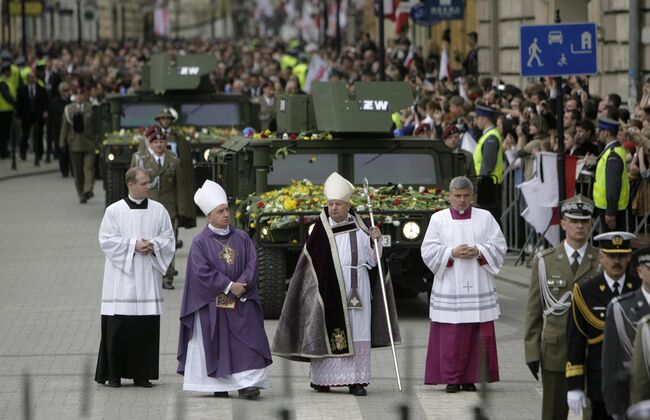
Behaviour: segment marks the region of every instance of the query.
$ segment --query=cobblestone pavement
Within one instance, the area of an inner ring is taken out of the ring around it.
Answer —
[[[174,291],[164,291],[165,307],[161,322],[160,378],[152,389],[133,388],[129,383],[119,389],[108,388],[92,382],[100,333],[99,305],[104,259],[97,242],[98,229],[104,209],[101,182],[96,182],[96,197],[83,206],[78,203],[71,178],[64,179],[57,173],[11,179],[0,183],[0,394],[0,418],[20,419],[24,411],[23,373],[29,373],[32,419],[86,418],[137,419],[262,419],[279,418],[279,409],[289,406],[297,419],[397,419],[399,404],[407,404],[413,419],[470,419],[480,397],[474,393],[445,394],[443,386],[422,385],[428,330],[426,295],[398,301],[404,345],[397,347],[404,392],[397,390],[390,349],[372,350],[372,380],[367,397],[353,397],[343,390],[321,395],[310,390],[306,364],[289,363],[277,358],[269,371],[269,386],[258,401],[213,399],[207,395],[181,392],[182,378],[175,373],[179,314],[183,283],[181,274]],[[541,384],[534,382],[524,363],[522,338],[526,290],[524,269],[511,269],[518,272],[519,280],[497,281],[503,317],[496,323],[501,381],[489,386],[487,397],[490,415],[496,419],[534,419],[539,417],[541,401]],[[180,230],[186,246],[178,252],[177,269],[183,274],[190,240],[198,230]],[[269,338],[273,337],[277,322],[268,320],[265,324]]]

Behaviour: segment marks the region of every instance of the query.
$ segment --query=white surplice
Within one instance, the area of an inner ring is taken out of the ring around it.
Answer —
[[[449,323],[479,323],[498,319],[500,312],[494,278],[503,264],[507,247],[505,239],[496,221],[488,211],[472,207],[470,219],[454,220],[449,209],[438,212],[432,215],[421,249],[423,261],[435,275],[430,302],[430,318],[432,322]],[[478,259],[454,259],[452,267],[448,267],[453,248],[463,243],[477,248],[488,264],[480,265]]]
[[[125,200],[120,200],[106,209],[99,232],[100,246],[106,257],[102,294],[101,315],[160,315],[162,311],[161,279],[175,254],[175,239],[172,225],[168,213],[162,204],[148,199],[147,209],[131,209]],[[154,254],[143,255],[135,251],[136,241],[142,239],[152,241]]]

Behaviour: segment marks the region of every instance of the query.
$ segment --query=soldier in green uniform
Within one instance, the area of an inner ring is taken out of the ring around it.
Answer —
[[[67,144],[74,174],[76,190],[81,204],[85,204],[88,200],[94,196],[93,192],[95,168],[95,153],[97,138],[97,132],[93,123],[93,106],[88,102],[86,93],[81,87],[75,96],[75,102],[67,105],[64,109],[59,140],[61,149],[65,149]]]
[[[630,390],[631,404],[635,404],[641,401],[650,400],[650,314],[641,319],[638,325],[638,331],[635,338],[633,350],[631,372],[631,383]],[[650,293],[645,292],[644,295],[646,299],[650,299]]]
[[[605,324],[602,358],[602,391],[608,415],[624,418],[626,411],[630,404],[630,383],[632,351],[639,321],[646,315],[650,314],[650,306],[646,296],[650,297],[650,248],[644,248],[636,253],[633,257],[636,263],[636,273],[640,277],[642,284],[640,288],[633,292],[623,294],[613,299],[608,307]]]
[[[603,268],[603,273],[593,278],[573,287],[571,307],[567,324],[567,360],[565,370],[568,385],[567,402],[570,410],[578,416],[586,405],[588,397],[591,403],[592,419],[608,419],[601,387],[601,356],[607,306],[612,299],[622,293],[636,290],[640,285],[640,280],[634,275],[626,273],[631,253],[630,240],[636,238],[632,233],[615,231],[602,234],[593,239],[599,241],[599,260]]]
[[[574,284],[579,284],[599,274],[598,251],[588,242],[594,206],[591,200],[580,194],[563,202],[560,207],[562,218],[560,224],[566,235],[566,239],[557,246],[543,251],[535,258],[529,289],[525,328],[525,360],[536,380],[541,366],[543,390],[542,419],[547,420],[567,419],[568,410],[566,401],[567,383],[564,372],[566,361],[566,324],[571,302],[571,290]]]
[[[145,135],[149,147],[146,152],[137,152],[132,155],[131,167],[137,166],[148,170],[151,178],[148,197],[163,204],[168,212],[174,227],[176,238],[178,238],[178,215],[188,213],[185,195],[183,174],[180,168],[180,161],[172,152],[167,149],[167,141],[159,126],[151,126],[146,130]],[[174,289],[173,283],[174,271],[174,261],[173,259],[163,279],[163,289]]]
[[[172,124],[178,119],[176,111],[171,108],[163,108],[155,118],[166,138],[168,144],[172,147],[180,161],[180,167],[183,177],[184,184],[183,191],[187,196],[183,200],[187,203],[186,208],[187,213],[179,214],[178,219],[178,226],[185,228],[192,228],[196,226],[196,208],[194,205],[194,191],[195,193],[193,170],[193,163],[191,149],[189,143],[182,134],[172,129]],[[182,241],[177,239],[176,249],[180,249],[183,245]]]

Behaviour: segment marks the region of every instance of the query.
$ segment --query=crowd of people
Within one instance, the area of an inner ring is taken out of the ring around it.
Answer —
[[[539,79],[522,90],[501,80],[478,76],[476,32],[467,35],[468,55],[454,52],[451,73],[440,68],[441,55],[434,49],[426,55],[403,35],[386,43],[386,79],[410,83],[416,99],[411,107],[393,113],[394,133],[437,139],[464,158],[467,177],[454,178],[450,186],[450,209],[433,215],[422,248],[422,258],[436,277],[431,296],[430,335],[425,384],[447,384],[447,393],[476,390],[481,347],[487,350],[487,381],[499,380],[493,321],[500,316],[493,278],[503,263],[506,244],[499,226],[499,208],[487,212],[470,204],[476,187],[484,179],[499,187],[510,169],[517,184],[535,178],[538,152],[557,152],[561,143],[567,155],[580,157],[595,175],[591,196],[576,195],[560,205],[561,223],[567,239],[535,257],[526,320],[526,362],[536,379],[542,371],[544,419],[566,418],[569,409],[579,413],[589,400],[592,418],[622,415],[631,402],[650,398],[646,353],[650,355],[650,334],[634,334],[647,330],[650,296],[650,251],[643,249],[632,258],[636,273],[628,269],[631,249],[626,213],[644,216],[650,207],[650,80],[643,85],[643,96],[635,109],[627,109],[616,92],[601,98],[590,93],[588,77],[568,77],[558,86],[553,79]],[[146,130],[147,146],[135,154],[126,177],[129,196],[107,208],[99,235],[106,258],[102,304],[102,338],[96,380],[117,388],[122,378],[133,378],[138,386],[149,387],[158,376],[157,347],[161,301],[159,283],[172,290],[177,231],[183,219],[196,222],[192,209],[181,208],[192,201],[207,215],[208,227],[192,242],[182,308],[177,372],[185,374],[184,389],[225,395],[235,389],[245,398],[256,398],[265,385],[272,352],[264,333],[257,287],[257,259],[247,236],[230,225],[226,195],[220,185],[208,181],[191,201],[180,138],[178,157],[166,149],[174,114],[162,109],[157,125]],[[9,158],[11,126],[21,134],[15,151],[24,161],[31,147],[35,165],[57,159],[64,178],[72,171],[80,204],[93,198],[94,153],[100,138],[92,123],[92,109],[107,96],[139,92],[144,64],[153,53],[203,53],[216,55],[218,66],[209,76],[216,93],[247,95],[260,104],[261,129],[275,129],[275,94],[305,94],[310,60],[317,55],[328,65],[328,79],[354,82],[380,80],[378,47],[367,33],[358,44],[340,49],[271,40],[248,42],[206,42],[201,40],[142,42],[103,42],[80,46],[52,41],[31,46],[26,58],[11,50],[0,53],[0,159]],[[328,205],[303,251],[292,282],[287,295],[292,302],[309,297],[309,312],[286,304],[272,347],[276,355],[310,362],[311,387],[325,393],[333,386],[349,386],[352,394],[362,397],[370,380],[370,347],[386,344],[385,337],[374,337],[369,286],[376,282],[374,245],[379,234],[350,212],[350,198],[354,191],[346,180],[333,174],[325,185]],[[592,217],[600,218],[599,250],[590,244]],[[563,100],[563,139],[557,136],[556,98]],[[325,288],[335,293],[325,300],[315,297]],[[630,365],[647,367],[632,373]],[[122,353],[127,346],[134,354]]]

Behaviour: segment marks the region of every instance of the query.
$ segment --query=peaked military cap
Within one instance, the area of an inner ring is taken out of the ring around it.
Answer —
[[[177,116],[176,112],[169,108],[164,108],[156,115],[155,120],[158,120],[162,118],[171,118],[173,122],[177,120]]]
[[[636,251],[633,257],[636,263],[636,265],[641,265],[643,264],[650,267],[650,247],[646,247]]]
[[[584,220],[591,219],[594,211],[594,204],[592,200],[580,194],[579,194],[566,200],[561,203],[560,211],[562,216],[574,219]]]
[[[601,234],[595,237],[594,240],[599,241],[599,247],[602,252],[607,253],[632,253],[631,244],[631,240],[637,238],[634,234],[627,232],[615,231]]]
[[[475,107],[475,111],[477,115],[477,116],[481,116],[494,118],[498,115],[496,109],[489,107],[480,105],[476,105]]]
[[[608,131],[614,134],[618,133],[620,123],[617,121],[611,119],[605,118],[599,118],[597,127],[600,129]]]

